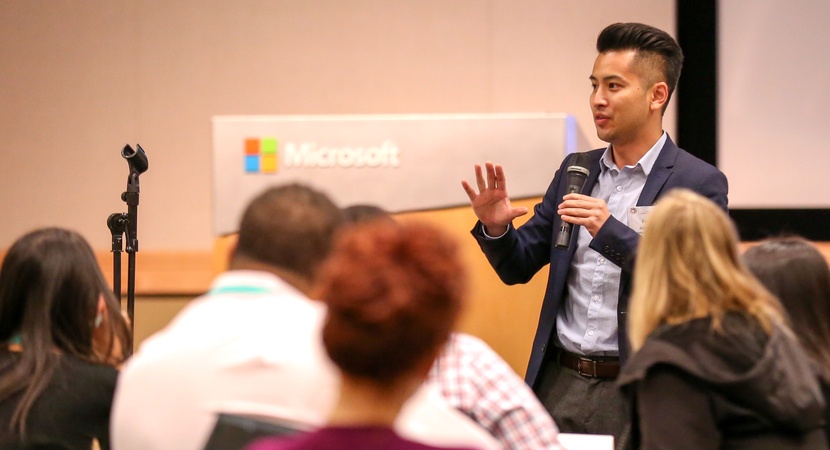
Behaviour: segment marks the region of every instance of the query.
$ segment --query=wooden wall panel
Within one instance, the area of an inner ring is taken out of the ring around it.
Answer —
[[[135,283],[136,295],[144,296],[163,295],[197,295],[206,291],[217,271],[214,270],[214,254],[209,251],[139,251],[136,255],[136,269]],[[112,252],[97,251],[96,256],[103,272],[108,281],[112,284],[114,259]],[[127,289],[128,256],[125,252],[121,254],[121,263],[122,293],[126,295]]]
[[[536,326],[547,279],[547,268],[543,269],[526,285],[506,286],[500,281],[469,233],[476,219],[469,207],[442,210],[417,212],[395,215],[400,220],[421,220],[439,225],[456,238],[468,269],[469,288],[467,305],[458,326],[459,330],[481,337],[487,342],[520,374],[524,372]],[[208,290],[212,279],[227,267],[227,255],[236,237],[231,236],[216,239],[213,251],[164,251],[138,252],[136,264],[136,340],[137,344],[156,331],[162,328],[193,298]],[[100,251],[96,253],[105,275],[112,280],[112,253]],[[122,254],[122,288],[126,292],[127,254]],[[830,262],[830,242],[820,242],[815,244]],[[513,202],[532,209],[538,198]],[[742,250],[755,243],[741,243]],[[529,215],[516,221],[519,226]]]

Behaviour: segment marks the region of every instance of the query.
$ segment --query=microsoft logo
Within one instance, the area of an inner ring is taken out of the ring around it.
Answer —
[[[332,146],[320,145],[312,141],[303,141],[297,142],[283,141],[282,167],[288,170],[295,168],[352,168],[356,169],[365,168],[369,169],[378,168],[396,168],[400,166],[400,150],[396,144],[390,140],[385,140],[378,145],[358,146]],[[279,143],[276,138],[269,137],[265,138],[245,138],[244,143],[244,161],[245,173],[252,174],[275,174],[281,166],[278,156],[279,150]]]
[[[244,164],[246,173],[276,173],[279,167],[278,160],[278,143],[276,138],[247,138],[244,143],[245,151],[245,157]]]

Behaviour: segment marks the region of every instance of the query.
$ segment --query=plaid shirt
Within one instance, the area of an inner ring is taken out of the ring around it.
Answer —
[[[557,439],[558,429],[549,414],[529,387],[496,352],[481,340],[473,336],[458,333],[454,333],[431,369],[428,380],[439,389],[445,399],[453,406],[470,417],[486,429],[507,449],[561,449]]]

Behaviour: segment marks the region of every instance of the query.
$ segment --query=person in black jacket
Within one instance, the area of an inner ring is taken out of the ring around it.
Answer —
[[[830,268],[825,258],[813,244],[800,237],[790,236],[769,239],[747,250],[743,256],[744,261],[749,269],[772,294],[776,295],[789,315],[793,329],[798,331],[799,340],[808,355],[815,363],[825,400],[830,396]],[[825,412],[825,430],[830,440],[830,407]]]
[[[655,449],[826,449],[827,442],[821,426],[825,404],[811,363],[787,324],[781,305],[748,271],[739,257],[736,232],[727,215],[714,203],[691,191],[678,189],[666,195],[651,211],[637,257],[629,315],[629,337],[634,353],[621,372],[618,383],[631,400],[633,423],[629,444],[632,448]]]
[[[119,303],[103,277],[92,249],[79,233],[59,228],[47,228],[30,232],[16,241],[5,256],[0,273],[0,448],[91,449],[95,439],[103,450],[109,449],[109,417],[118,373],[116,367],[125,358],[122,349],[131,347],[128,324],[121,312]]]

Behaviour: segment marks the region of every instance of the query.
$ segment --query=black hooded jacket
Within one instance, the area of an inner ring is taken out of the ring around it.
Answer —
[[[697,319],[680,325],[664,326],[650,335],[640,350],[631,357],[618,378],[618,384],[631,401],[633,420],[630,447],[648,449],[824,449],[828,448],[823,429],[824,401],[815,371],[794,337],[778,328],[769,337],[754,320],[736,313],[729,313],[722,319],[720,331],[713,331],[710,318]]]

